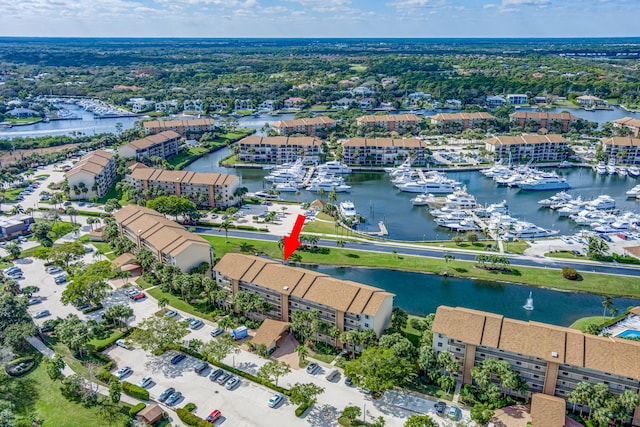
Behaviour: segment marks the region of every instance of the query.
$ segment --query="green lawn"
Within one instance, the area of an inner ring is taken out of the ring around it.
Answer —
[[[104,346],[106,343],[114,342],[122,337],[126,333],[126,329],[122,330],[116,329],[112,329],[114,330],[106,331],[101,337],[95,337],[89,341],[89,345],[93,348]]]
[[[172,157],[168,160],[169,164],[173,166],[175,170],[176,169],[181,169],[185,166],[192,162],[203,155],[209,152],[209,149],[199,146],[196,147],[189,147],[188,150],[182,152]]]
[[[584,259],[586,258],[582,255],[576,255],[568,251],[556,251],[552,252],[548,252],[543,255],[546,257],[556,258],[567,259]]]
[[[595,324],[600,325],[606,321],[612,319],[612,317],[606,316],[607,317],[599,316],[593,316],[589,317],[585,317],[579,319],[569,326],[570,328],[579,330],[585,332],[587,326],[591,324]]]
[[[168,304],[172,307],[190,314],[210,320],[215,320],[206,310],[205,304],[195,306],[188,303],[176,296],[162,291],[158,286],[152,289],[145,289],[145,292],[159,301],[160,299],[165,298],[169,301]],[[144,288],[140,281],[142,279],[138,279],[136,282]]]
[[[124,414],[128,412],[128,406],[122,405],[123,414],[118,422],[110,424],[100,417],[98,407],[86,407],[81,404],[69,401],[62,395],[59,389],[59,383],[54,383],[48,376],[44,365],[42,362],[36,369],[25,376],[11,381],[16,383],[13,392],[8,396],[15,400],[17,414],[24,416],[35,413],[44,420],[43,426],[57,427],[62,426],[68,427],[105,426],[123,426],[129,418]]]
[[[102,251],[104,255],[107,259],[112,260],[116,258],[116,254],[113,252],[108,243],[102,242],[91,242],[91,244],[95,247],[97,251]]]
[[[355,266],[392,269],[429,273],[441,274],[448,268],[448,275],[494,281],[512,282],[571,291],[582,291],[602,295],[640,297],[640,282],[634,277],[617,276],[614,281],[610,275],[591,273],[579,271],[583,280],[571,281],[563,278],[560,270],[528,267],[515,267],[508,273],[475,268],[475,263],[455,260],[450,262],[448,267],[443,259],[411,256],[403,256],[338,248],[330,248],[330,254],[322,254],[297,251],[303,263],[348,266]],[[256,240],[229,238],[229,243],[225,242],[224,236],[201,235],[215,247],[216,257],[221,257],[227,252],[240,252],[240,243],[245,242],[252,246],[247,253],[262,253],[277,259],[282,259],[282,252],[276,243]]]
[[[421,332],[409,325],[409,321],[413,318],[418,319],[425,319],[421,316],[412,315],[410,314],[408,319],[407,324],[402,330],[407,338],[417,347],[419,347],[420,341],[422,336]]]
[[[441,247],[462,249],[479,251],[482,252],[486,252],[487,247],[497,247],[496,241],[490,240],[481,240],[473,243],[465,241],[458,244],[453,241],[442,241],[426,242],[430,246],[437,246]],[[505,253],[519,254],[523,254],[526,249],[529,248],[529,244],[523,240],[519,240],[512,242],[503,242]]]

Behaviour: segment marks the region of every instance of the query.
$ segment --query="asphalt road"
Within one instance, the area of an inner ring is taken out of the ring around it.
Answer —
[[[640,277],[640,267],[633,265],[626,266],[614,263],[578,262],[553,260],[549,258],[541,258],[518,255],[506,255],[513,266],[539,267],[558,269],[565,267],[572,267],[579,271]],[[471,253],[448,249],[409,247],[402,244],[395,244],[391,241],[379,242],[354,242],[348,241],[343,248],[350,249],[391,254],[395,250],[398,254],[420,256],[441,259],[445,252],[455,254],[456,260],[474,261],[478,253]],[[229,237],[270,241],[277,242],[282,236],[275,235],[264,232],[254,232],[234,230],[228,230]],[[202,234],[215,235],[224,235],[217,229],[198,227],[195,232]],[[334,240],[320,239],[317,245],[336,248]]]

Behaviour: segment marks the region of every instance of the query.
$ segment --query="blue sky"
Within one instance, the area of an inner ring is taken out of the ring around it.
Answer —
[[[0,36],[156,37],[415,37],[419,38],[440,37],[583,37],[640,36],[637,18],[640,11],[640,0],[16,0],[0,0]]]

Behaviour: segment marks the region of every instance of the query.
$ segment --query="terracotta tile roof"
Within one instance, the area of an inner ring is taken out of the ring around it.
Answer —
[[[640,138],[626,137],[613,137],[611,138],[605,138],[601,140],[604,145],[622,146],[631,147],[640,147]]]
[[[310,118],[306,118],[291,120],[284,120],[271,124],[275,128],[282,128],[292,127],[307,126],[324,125],[333,126],[336,122],[335,120],[325,116],[320,117]]]
[[[136,150],[140,150],[145,149],[158,144],[161,144],[170,140],[181,137],[181,135],[174,131],[169,130],[137,140],[135,140],[125,145],[132,147]]]
[[[266,318],[257,330],[251,341],[255,346],[262,344],[269,348],[273,345],[275,345],[276,340],[286,331],[291,327],[291,323],[276,320],[268,318]]]
[[[578,117],[568,112],[558,113],[538,112],[534,112],[516,111],[508,116],[513,119],[538,120],[544,119],[551,120],[558,120],[562,121],[565,120],[576,121],[580,119]]]
[[[81,171],[95,175],[99,175],[103,171],[105,166],[110,162],[113,157],[113,154],[102,150],[96,150],[81,157],[80,160],[65,174],[68,176],[72,175]]]
[[[485,142],[492,145],[509,145],[532,144],[559,143],[565,143],[569,142],[565,138],[558,134],[549,134],[545,135],[531,134],[527,134],[523,135],[515,136],[502,135],[491,138]]]
[[[631,378],[640,379],[640,342],[611,337],[606,338],[585,334],[576,330],[537,322],[524,322],[489,313],[469,309],[440,306],[437,310],[432,331],[470,344],[487,346],[525,355],[537,357],[550,362],[572,365]],[[499,335],[496,346],[496,334],[499,329]],[[496,325],[499,319],[500,326]]]
[[[640,119],[638,119],[631,117],[626,117],[618,119],[617,119],[613,121],[613,123],[623,125],[634,127],[636,127],[636,128],[640,127]]]
[[[352,138],[341,143],[345,147],[390,147],[413,148],[424,148],[428,145],[423,141],[416,138],[400,138],[396,139],[388,138]]]
[[[531,407],[532,427],[565,427],[565,418],[566,404],[565,400],[559,397],[552,396],[539,393],[532,393]]]
[[[386,298],[393,297],[393,294],[388,293],[381,289],[354,282],[336,279],[324,274],[304,269],[286,266],[275,261],[248,255],[232,253],[228,253],[215,265],[214,270],[227,277],[248,282],[287,295],[304,299],[342,311],[375,316]]]
[[[355,120],[359,123],[363,124],[391,122],[412,122],[416,123],[422,121],[417,115],[413,114],[400,114],[396,115],[368,115],[359,117]]]
[[[146,181],[171,182],[173,183],[177,182],[189,184],[198,184],[218,186],[231,184],[235,181],[239,182],[239,178],[235,175],[216,173],[181,171],[168,170],[151,168],[136,168],[128,175],[132,179]]]
[[[279,146],[319,146],[323,143],[320,139],[313,137],[291,137],[281,136],[265,137],[252,135],[244,138],[237,143],[241,145],[256,145]]]
[[[464,120],[482,120],[495,119],[495,117],[489,113],[485,112],[475,112],[471,113],[440,113],[427,117],[434,120],[457,120],[461,121]]]

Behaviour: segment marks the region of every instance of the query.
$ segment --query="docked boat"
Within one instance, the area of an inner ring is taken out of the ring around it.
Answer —
[[[597,174],[599,174],[603,175],[608,173],[607,170],[607,166],[604,162],[600,161],[595,167],[595,170]]]
[[[549,198],[538,201],[538,203],[543,207],[548,208],[552,206],[557,204],[566,203],[572,200],[573,198],[571,195],[563,191],[562,191]]]
[[[558,233],[558,231],[545,229],[534,224],[528,222],[520,221],[513,226],[505,235],[506,239],[511,237],[520,239],[539,238],[548,237],[554,235]]]
[[[616,172],[619,176],[623,177],[627,177],[628,175],[628,169],[625,167],[618,167],[616,168]]]
[[[317,168],[318,171],[331,173],[336,174],[349,174],[353,171],[349,166],[345,164],[335,160],[319,165]]]
[[[299,186],[297,183],[293,182],[286,182],[284,183],[279,183],[274,186],[274,189],[279,191],[282,192],[296,192],[299,190]]]
[[[614,175],[612,174],[616,174],[615,158],[611,157],[609,160],[606,167],[607,174]]]
[[[588,206],[594,209],[599,210],[611,210],[615,208],[615,200],[610,196],[606,195],[602,195],[587,203]]]
[[[501,201],[503,202],[491,204],[485,208],[478,208],[475,212],[478,217],[485,218],[491,217],[494,214],[509,214],[509,209],[506,200]]]
[[[519,186],[521,190],[530,191],[562,190],[569,189],[570,186],[565,178],[558,177],[554,174],[547,175],[543,175],[523,182]]]
[[[339,211],[341,215],[342,215],[344,219],[354,219],[357,215],[357,214],[354,203],[350,201],[344,201],[339,204]]]
[[[640,176],[640,168],[639,168],[636,166],[629,166],[627,170],[629,176],[636,178],[639,176]]]
[[[427,203],[429,196],[428,194],[421,194],[411,199],[411,202],[413,206],[423,206],[427,205]]]
[[[404,192],[432,194],[450,194],[455,191],[455,187],[451,182],[434,180],[424,180],[422,181],[414,181],[396,185],[397,188]]]
[[[560,168],[569,168],[573,166],[574,165],[570,162],[566,160],[564,160],[558,164],[557,167]]]
[[[638,198],[639,195],[640,197],[640,185],[636,185],[625,193],[626,194],[628,198]]]
[[[457,190],[452,194],[450,194],[445,197],[437,197],[430,193],[426,204],[431,208],[446,208],[451,210],[458,209],[474,209],[478,207],[477,201],[473,195],[468,194],[464,186],[463,189]]]
[[[269,193],[265,191],[258,191],[253,194],[255,197],[260,199],[267,200],[278,200],[280,199],[278,195]]]

